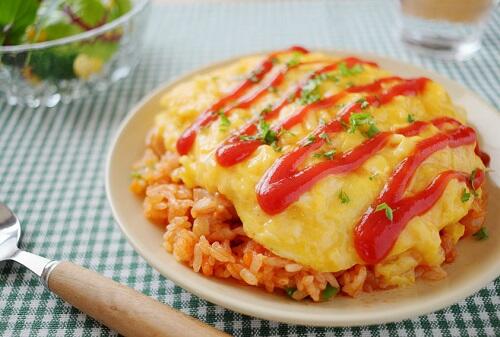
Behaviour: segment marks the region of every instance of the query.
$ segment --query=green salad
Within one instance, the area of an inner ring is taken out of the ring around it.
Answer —
[[[101,26],[114,20],[128,12],[132,7],[131,0],[0,0],[0,45],[15,45],[36,43],[54,40],[75,35]],[[104,64],[116,51],[123,33],[120,28],[116,28],[92,39],[63,45],[20,53],[8,53],[1,55],[1,64],[19,67],[24,77],[34,82],[42,80],[54,80],[78,78],[86,79],[102,70]]]

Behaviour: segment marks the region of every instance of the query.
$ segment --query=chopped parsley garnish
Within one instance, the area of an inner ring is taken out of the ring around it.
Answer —
[[[346,193],[342,190],[341,189],[338,196],[342,204],[346,204],[349,203],[350,199]]]
[[[241,135],[240,134],[239,139],[243,141],[247,141],[256,140],[257,138],[258,137],[247,135]]]
[[[226,131],[229,127],[231,124],[231,123],[225,112],[221,111],[219,111],[218,114],[220,118],[219,130],[222,131]]]
[[[475,169],[471,172],[470,179],[470,183],[473,188],[474,185],[474,181],[476,177],[477,173],[477,169]]]
[[[281,128],[279,134],[280,135],[287,135],[292,137],[296,137],[296,134],[287,129],[283,128]]]
[[[314,135],[308,135],[307,140],[308,141],[304,144],[307,146],[310,145],[315,142],[316,138]]]
[[[362,72],[363,71],[363,67],[361,65],[357,64],[349,68],[345,62],[341,62],[338,66],[338,69],[341,75],[345,77],[356,75]]]
[[[471,197],[471,193],[468,192],[466,188],[464,188],[462,193],[461,200],[461,201],[465,203],[465,202],[469,201],[470,197]]]
[[[487,239],[489,236],[487,231],[486,228],[482,227],[481,229],[474,234],[473,235],[473,236],[476,240],[481,241]]]
[[[277,93],[278,90],[277,89],[275,86],[270,86],[267,90],[272,93]]]
[[[332,142],[329,136],[326,132],[324,132],[320,134],[319,137],[325,141],[329,146],[330,144],[331,146]]]
[[[301,53],[294,53],[289,61],[286,62],[286,66],[290,68],[291,67],[297,66],[300,62]]]
[[[338,78],[330,74],[322,73],[315,76],[308,81],[303,87],[301,91],[301,95],[299,101],[300,105],[305,105],[313,103],[321,99],[321,94],[319,90],[319,87],[321,83],[327,80],[330,80],[334,82],[338,82]]]
[[[359,99],[355,102],[360,104],[361,109],[366,109],[369,105],[368,101],[364,98],[365,97]]]
[[[339,78],[331,74],[327,74],[326,76],[328,80],[329,80],[335,83],[338,82],[339,82]]]
[[[321,99],[321,95],[319,90],[319,86],[322,81],[319,77],[315,77],[311,79],[304,85],[304,86],[301,91],[301,95],[299,99],[299,103],[302,105],[305,105],[313,103]]]
[[[313,157],[318,158],[323,158],[321,157],[328,158],[326,159],[332,160],[335,154],[336,154],[336,150],[328,150],[330,151],[319,152],[314,154]]]
[[[272,105],[270,104],[268,105],[262,110],[260,114],[261,116],[265,116],[268,113],[272,111]]]
[[[282,152],[282,148],[283,147],[279,146],[277,142],[274,142],[270,144],[273,149],[277,152]]]
[[[358,126],[365,124],[368,124],[371,119],[372,121],[372,117],[370,113],[354,113],[350,115],[349,120],[349,124],[350,126],[348,132],[350,133],[354,133]]]
[[[275,65],[280,63],[279,59],[277,57],[273,57],[271,60],[272,64]]]
[[[372,181],[378,176],[378,173],[376,173],[372,174],[370,177],[369,175],[369,180]]]
[[[372,138],[377,134],[380,132],[380,131],[375,124],[370,124],[370,125],[366,133],[366,134],[368,138]]]
[[[477,196],[477,192],[475,188],[474,187],[474,182],[476,178],[478,170],[479,169],[474,169],[471,173],[469,180],[470,184],[472,188],[472,194],[473,192],[474,196]]]
[[[413,123],[415,120],[413,115],[412,114],[408,114],[407,119],[408,123]]]
[[[143,178],[142,174],[141,174],[138,172],[132,172],[131,174],[131,178],[137,179],[141,179]]]
[[[259,122],[258,129],[259,129],[258,138],[262,140],[265,144],[271,145],[276,142],[277,142],[278,138],[277,136],[277,132],[270,128],[270,126],[265,120],[261,118]]]
[[[386,203],[384,202],[385,203],[380,204],[376,207],[375,212],[377,212],[383,210],[385,211],[385,214],[388,220],[393,221],[393,211],[391,207]]]
[[[289,287],[285,288],[285,291],[288,297],[292,298],[293,294],[297,289],[293,287]]]
[[[277,146],[278,137],[278,133],[270,127],[270,125],[262,118],[260,118],[258,126],[258,131],[257,135],[249,136],[251,135],[240,135],[239,138],[244,141],[259,140],[263,143],[272,146],[277,152],[281,151],[281,148]]]
[[[368,125],[369,127],[367,132],[366,133],[366,137],[367,135],[370,139],[372,137],[379,132],[379,130],[376,126],[372,116],[370,113],[365,113],[359,112],[361,113],[353,113],[349,118],[349,125],[348,132],[350,133],[354,133],[359,126],[364,125]]]
[[[330,285],[331,284],[327,284],[326,288],[322,291],[321,296],[322,300],[327,300],[336,295],[339,291],[339,289]]]

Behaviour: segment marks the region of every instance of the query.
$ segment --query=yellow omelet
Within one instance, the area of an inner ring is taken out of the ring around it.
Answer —
[[[252,90],[267,84],[285,64],[296,61],[302,64],[286,72],[283,82],[267,92],[247,108],[236,108],[227,113],[227,121],[220,118],[200,129],[191,150],[180,159],[181,165],[174,173],[175,178],[189,187],[201,186],[211,192],[220,192],[233,203],[247,235],[276,254],[323,272],[336,272],[364,263],[357,252],[353,240],[353,231],[362,216],[380,193],[395,168],[414,151],[418,142],[435,134],[440,130],[431,125],[418,135],[409,137],[392,133],[386,146],[351,173],[326,176],[280,213],[271,215],[264,212],[257,201],[256,186],[264,174],[276,160],[297,147],[297,142],[306,137],[323,122],[335,119],[342,108],[363,98],[365,93],[348,93],[333,106],[309,112],[302,121],[280,136],[275,144],[261,144],[250,157],[233,166],[225,167],[218,164],[215,154],[218,147],[239,128],[290,92],[298,83],[306,84],[311,73],[328,64],[343,61],[339,58],[321,53],[300,54],[289,52],[276,56],[274,67]],[[451,179],[440,198],[429,211],[410,220],[387,256],[374,267],[376,273],[389,285],[404,285],[414,282],[414,268],[418,265],[438,266],[444,262],[444,255],[439,232],[445,228],[456,242],[464,234],[464,228],[459,222],[470,210],[474,197],[464,201],[462,195],[467,184]],[[200,114],[234,89],[264,60],[265,56],[247,57],[192,78],[177,85],[162,97],[162,112],[157,115],[154,132],[162,135],[167,151],[176,151],[176,143],[183,131],[193,123]],[[442,86],[429,80],[421,94],[410,96],[399,95],[385,105],[367,107],[364,112],[369,113],[378,131],[392,131],[409,125],[413,121],[427,121],[446,116],[465,123],[464,113],[453,104]],[[404,195],[410,196],[424,189],[439,173],[449,170],[468,172],[485,167],[474,151],[475,144],[452,148],[447,147],[434,153],[419,166]],[[316,85],[314,92],[319,98],[330,97],[354,86],[366,85],[392,74],[366,62],[354,68],[339,67],[329,73],[329,78]],[[362,129],[334,134],[322,150],[344,153],[359,145],[368,138]],[[303,100],[295,99],[285,106],[277,118],[269,124],[285,120],[304,106]],[[306,166],[325,159],[313,157],[304,162]],[[251,89],[244,98],[253,94]],[[476,197],[482,193],[478,189]]]

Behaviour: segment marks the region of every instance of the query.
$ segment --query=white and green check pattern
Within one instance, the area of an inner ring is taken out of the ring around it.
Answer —
[[[24,231],[22,248],[56,259],[68,259],[98,271],[236,336],[446,336],[500,336],[500,279],[460,303],[438,312],[398,323],[358,328],[328,329],[281,324],[247,317],[206,302],[176,286],[147,265],[129,245],[113,220],[105,195],[104,184],[104,163],[110,141],[118,126],[133,104],[160,83],[205,64],[240,54],[269,49],[279,49],[294,44],[301,44],[310,48],[330,48],[368,51],[397,58],[435,70],[464,84],[481,95],[498,108],[500,104],[500,11],[498,7],[484,39],[484,47],[473,59],[463,63],[447,62],[420,57],[404,49],[397,38],[395,1],[364,0],[234,2],[195,4],[155,5],[145,43],[142,63],[131,77],[102,93],[77,102],[52,109],[33,109],[10,107],[0,97],[0,199],[12,207],[22,220]],[[0,336],[112,336],[116,335],[50,294],[32,274],[16,264],[0,264]]]

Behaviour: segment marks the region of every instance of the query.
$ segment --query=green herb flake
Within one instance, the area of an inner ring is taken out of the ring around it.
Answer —
[[[342,190],[341,189],[338,196],[342,204],[346,204],[349,203],[350,199],[346,193]]]
[[[363,97],[359,99],[355,102],[359,104],[360,104],[361,109],[366,109],[369,105],[368,100],[367,102],[366,98]]]
[[[328,150],[330,151],[318,152],[313,155],[314,158],[324,158],[322,157],[329,159],[327,160],[332,160],[336,153],[336,150]]]
[[[332,142],[329,136],[326,132],[324,132],[320,134],[319,137],[325,141],[329,146],[330,144],[331,146]]]
[[[407,117],[408,124],[409,123],[413,123],[415,120],[414,116],[412,114],[408,114]]]
[[[264,116],[273,110],[272,107],[272,105],[271,104],[267,105],[261,112],[260,115],[263,116]]]
[[[323,82],[329,78],[326,74],[319,74],[310,79],[303,87],[301,91],[301,95],[299,101],[300,104],[303,105],[311,104],[322,99],[321,94],[319,88],[322,82]]]
[[[360,73],[364,70],[362,66],[358,64],[354,65],[353,67],[349,68],[345,62],[341,62],[337,67],[342,77],[347,77],[356,75]]]
[[[323,300],[327,300],[333,297],[338,294],[339,290],[339,288],[334,287],[329,284],[327,284],[326,288],[322,291],[321,295],[321,299]]]
[[[375,212],[377,212],[383,210],[385,211],[385,214],[388,220],[393,221],[393,211],[391,207],[386,203],[384,202],[385,203],[380,204],[376,207]]]
[[[377,134],[380,132],[380,131],[375,124],[370,124],[370,125],[366,133],[366,134],[368,138],[372,138]]]
[[[350,115],[349,120],[349,128],[348,132],[350,133],[354,133],[357,128],[361,125],[368,124],[373,119],[370,113],[363,113],[359,112],[361,113],[354,113]]]
[[[297,289],[294,287],[288,287],[284,289],[286,290],[285,291],[288,297],[292,298],[292,297],[294,293]]]
[[[143,177],[141,173],[137,172],[132,172],[131,174],[131,178],[136,179],[142,179]]]
[[[286,136],[296,137],[297,135],[289,130],[284,128],[281,128],[279,134],[280,135],[288,135]]]
[[[306,105],[314,103],[320,100],[321,96],[316,86],[314,89],[310,90],[303,90],[299,99],[299,103],[302,105]]]
[[[286,62],[286,66],[289,68],[297,66],[300,62],[301,53],[294,53],[293,54],[290,60]]]
[[[486,228],[484,227],[481,228],[481,229],[474,234],[473,235],[474,238],[479,241],[486,240],[489,236]]]
[[[308,146],[315,142],[316,138],[314,135],[308,135],[307,138],[307,143],[306,141],[305,146]]]
[[[326,79],[335,83],[339,82],[339,78],[336,76],[332,74],[327,74]]]
[[[353,113],[349,118],[349,126],[347,131],[350,133],[355,133],[356,129],[363,125],[368,125],[368,130],[363,134],[369,138],[373,137],[380,132],[380,131],[376,125],[371,113],[360,112],[358,113]]]
[[[278,89],[274,86],[270,86],[267,90],[271,93],[276,94],[278,91]]]
[[[469,180],[470,184],[472,187],[475,192],[474,187],[474,180],[475,180],[477,175],[478,169],[474,169],[471,173]]]
[[[464,203],[470,200],[471,194],[472,193],[468,192],[466,188],[464,188],[462,193],[461,200]]]
[[[219,111],[218,114],[220,118],[219,130],[222,131],[227,131],[227,130],[231,124],[231,123],[225,112],[221,111]]]
[[[282,147],[277,144],[277,142],[273,142],[272,144],[271,142],[271,147],[277,152],[281,152],[283,151]]]
[[[369,176],[369,180],[372,181],[378,176],[378,173],[375,173]]]
[[[240,134],[239,139],[243,141],[248,141],[254,140],[258,139],[254,136],[246,135],[241,135]]]
[[[277,132],[272,129],[271,128],[269,124],[262,118],[261,118],[259,122],[258,128],[259,130],[258,138],[262,140],[264,144],[271,145],[274,143],[278,140],[277,133]]]
[[[323,153],[324,158],[325,157],[330,160],[332,160],[336,153],[336,150],[330,150]]]

